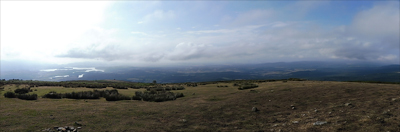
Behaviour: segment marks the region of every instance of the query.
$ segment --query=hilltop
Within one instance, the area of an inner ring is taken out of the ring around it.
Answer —
[[[6,98],[2,95],[8,91],[14,91],[17,87],[24,87],[24,84],[8,84],[2,87],[0,102],[0,126],[3,131],[40,131],[57,126],[76,126],[75,121],[82,125],[80,131],[399,131],[400,120],[399,118],[400,84],[369,83],[357,82],[307,81],[292,81],[288,80],[274,81],[247,81],[216,82],[200,83],[195,87],[184,85],[185,90],[177,90],[185,95],[172,101],[160,102],[152,102],[133,100],[107,101],[103,98],[97,99],[59,99],[39,98],[50,91],[56,91],[60,93],[67,93],[73,91],[90,91],[90,88],[66,88],[58,86],[46,86],[32,87],[32,93],[38,94],[39,99],[30,101],[13,98]],[[136,91],[146,91],[142,88],[138,89],[128,88],[126,89],[117,89],[120,94],[128,96],[134,96]],[[239,91],[237,84],[250,83],[257,85],[258,87]],[[154,83],[142,86],[154,87]],[[102,88],[112,90],[112,87]],[[253,111],[255,106],[259,111]]]

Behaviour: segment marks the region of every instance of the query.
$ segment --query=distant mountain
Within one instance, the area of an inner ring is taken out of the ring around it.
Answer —
[[[299,78],[313,80],[336,81],[371,81],[394,82],[400,82],[400,65],[384,65],[372,63],[359,63],[323,62],[304,61],[300,62],[282,62],[274,63],[252,64],[228,65],[193,66],[169,67],[85,67],[58,67],[33,71],[31,70],[21,70],[3,71],[0,78],[7,79],[15,79],[55,81],[78,80],[103,80],[107,79],[114,80],[114,79],[119,80],[137,82],[151,82],[155,80],[160,83],[196,82],[213,81],[244,79],[274,79]]]

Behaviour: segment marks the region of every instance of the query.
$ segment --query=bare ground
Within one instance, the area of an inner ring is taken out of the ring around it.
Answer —
[[[182,91],[185,96],[174,101],[161,102],[125,101],[108,102],[103,99],[95,100],[49,99],[40,98],[35,101],[30,101],[0,97],[0,131],[41,131],[46,128],[52,128],[56,126],[73,126],[75,121],[83,124],[81,131],[393,131],[400,131],[399,105],[400,101],[400,84],[384,84],[337,82],[305,81],[290,81],[285,83],[280,81],[278,82],[268,82],[257,84],[261,87],[245,90],[239,90],[231,84],[227,83],[200,85],[196,87],[188,87]],[[57,87],[38,87],[36,92],[40,96],[51,90],[63,92],[91,90],[89,89],[77,89]],[[123,94],[132,96],[136,88],[118,91]],[[6,86],[1,94],[16,88],[12,85]],[[318,121],[327,122],[322,125],[312,125]],[[252,107],[256,107],[261,111],[257,112],[251,111]],[[230,87],[217,87],[217,85],[227,85]]]

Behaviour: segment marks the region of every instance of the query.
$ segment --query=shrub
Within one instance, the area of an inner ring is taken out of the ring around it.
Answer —
[[[150,101],[159,102],[171,100],[175,100],[175,99],[180,97],[184,97],[183,93],[176,93],[164,91],[152,91],[148,92],[148,91],[143,92],[137,91],[136,93],[135,91],[135,95],[136,96],[132,97],[136,99],[134,100],[138,100],[142,99],[144,101]]]
[[[57,99],[61,99],[63,95],[59,93],[54,92],[56,91],[52,91],[42,96],[42,98],[48,98]]]
[[[19,94],[18,93],[17,98],[25,100],[37,100],[37,94]]]
[[[9,91],[5,93],[4,96],[4,97],[9,98],[16,98],[16,94],[12,92]]]
[[[251,84],[247,83],[242,85],[237,89],[242,90],[249,89],[258,87],[259,86],[255,84]]]
[[[81,91],[83,92],[79,92],[65,93],[64,96],[65,98],[76,99],[99,99],[100,97],[100,93],[91,91]]]
[[[119,94],[112,94],[106,97],[107,102],[108,101],[112,101],[125,100],[131,100],[131,98],[127,96]]]
[[[176,93],[175,96],[177,98],[184,97],[183,93]]]
[[[133,96],[132,99],[133,100],[141,100],[141,98],[137,96]]]
[[[114,89],[112,90],[105,90],[101,91],[95,90],[92,92],[97,93],[98,93],[100,97],[105,97],[105,98],[112,94],[119,94],[118,91],[119,90]]]
[[[31,91],[30,90],[29,88],[20,88],[22,89],[18,89],[14,90],[15,93],[20,94],[25,94]]]

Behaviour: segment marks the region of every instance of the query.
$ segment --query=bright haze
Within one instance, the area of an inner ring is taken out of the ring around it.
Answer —
[[[1,1],[1,61],[47,64],[85,64],[89,66],[102,66],[106,65],[131,66],[195,65],[202,64],[234,64],[303,61],[349,61],[372,62],[391,64],[399,64],[399,1],[250,1]]]

